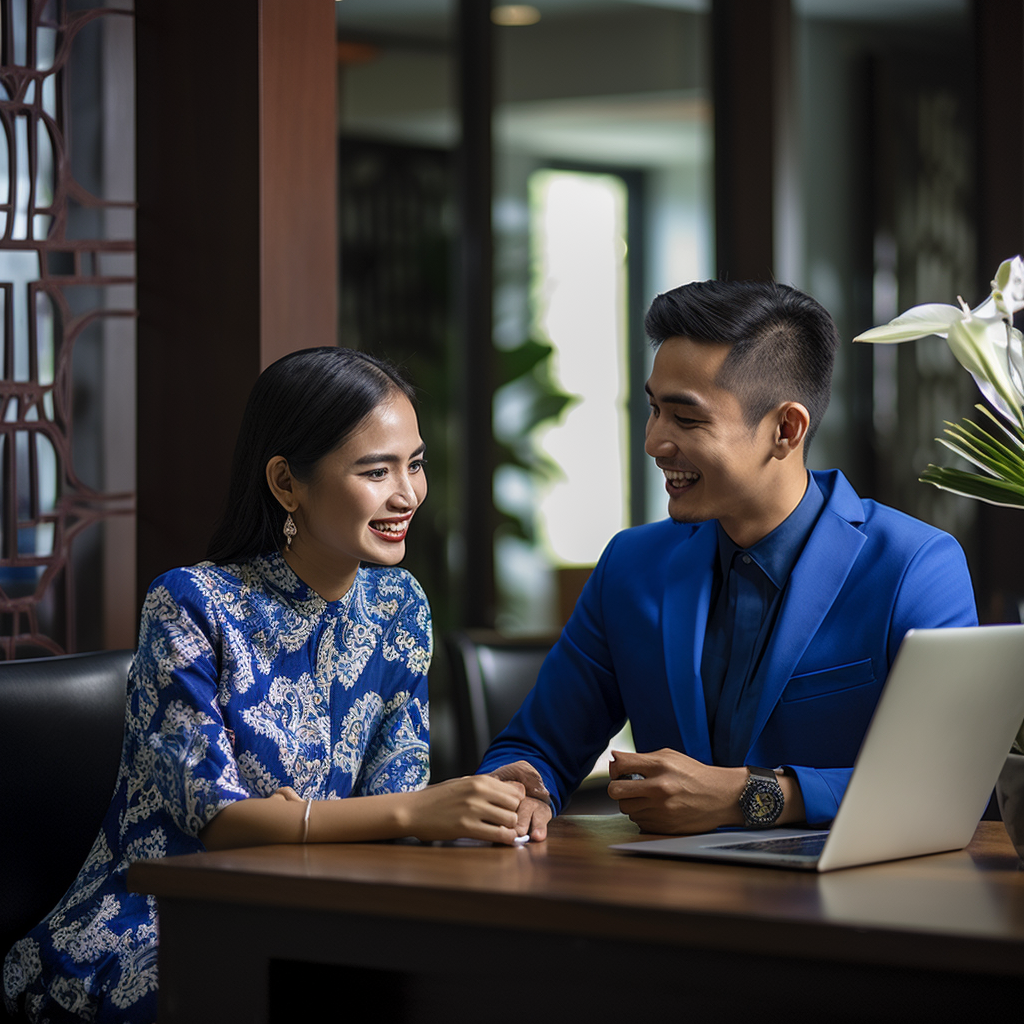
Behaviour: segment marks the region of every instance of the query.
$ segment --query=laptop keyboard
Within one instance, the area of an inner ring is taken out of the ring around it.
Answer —
[[[828,831],[807,835],[760,840],[750,840],[733,844],[716,844],[716,849],[750,850],[815,857],[819,856],[828,837]]]

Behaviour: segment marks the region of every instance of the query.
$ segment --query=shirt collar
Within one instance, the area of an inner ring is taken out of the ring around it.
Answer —
[[[749,554],[777,589],[781,590],[788,578],[816,522],[824,503],[822,492],[812,475],[808,473],[806,490],[799,504],[782,523],[767,535],[746,549],[742,549],[729,538],[720,523],[716,523],[719,543],[719,560],[723,581],[727,576],[735,553],[742,550]]]
[[[276,596],[280,601],[306,618],[315,618],[327,611],[339,611],[346,606],[357,583],[339,600],[328,602],[304,582],[292,569],[279,551],[271,552],[256,556],[249,561],[250,568],[263,584],[264,588]],[[357,573],[357,578],[362,572],[361,568]]]

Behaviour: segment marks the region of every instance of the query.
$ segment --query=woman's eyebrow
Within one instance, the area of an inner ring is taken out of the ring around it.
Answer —
[[[355,460],[355,465],[360,465],[378,463],[397,463],[403,461],[400,456],[392,453],[370,453]],[[421,443],[420,445],[408,458],[413,459],[425,452],[425,443]]]

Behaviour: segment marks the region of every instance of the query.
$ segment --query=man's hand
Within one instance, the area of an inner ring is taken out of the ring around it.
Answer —
[[[748,774],[744,767],[726,768],[706,765],[684,754],[666,748],[655,752],[641,754],[613,751],[610,766],[611,781],[608,787],[608,795],[619,803],[620,809],[645,832],[664,834],[709,832],[722,825],[743,825],[743,818],[738,799],[745,786]],[[641,774],[644,779],[617,781],[619,777],[631,773]]]
[[[519,783],[524,787],[525,795],[519,804],[516,831],[519,836],[529,834],[531,841],[541,841],[547,838],[547,823],[553,818],[550,803],[550,794],[537,770],[527,761],[521,760],[503,766],[488,773],[500,780]]]

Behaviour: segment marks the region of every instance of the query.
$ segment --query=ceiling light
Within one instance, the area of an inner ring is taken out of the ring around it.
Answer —
[[[495,6],[492,10],[491,19],[494,24],[502,26],[524,26],[534,24],[540,20],[541,15],[537,8],[529,5],[509,4]]]

